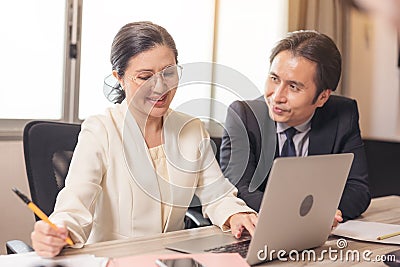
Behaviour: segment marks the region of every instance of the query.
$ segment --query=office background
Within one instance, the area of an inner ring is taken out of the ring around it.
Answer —
[[[310,30],[317,19],[328,18],[335,22],[319,30],[335,37],[344,51],[345,75],[342,81],[342,94],[357,99],[360,111],[360,122],[363,138],[400,141],[400,101],[399,70],[397,66],[398,46],[395,31],[378,18],[372,19],[351,9],[337,11],[335,18],[330,18],[331,8],[324,9],[322,3],[328,2],[335,8],[339,0],[267,0],[207,0],[201,1],[189,0],[151,1],[101,0],[38,1],[18,0],[1,10],[0,33],[2,37],[1,52],[4,59],[0,66],[2,80],[0,104],[0,210],[3,215],[0,225],[0,255],[5,253],[4,245],[6,240],[19,239],[29,242],[34,220],[33,214],[13,195],[11,188],[15,186],[25,193],[29,192],[25,170],[21,134],[22,127],[28,119],[47,119],[69,121],[78,121],[91,114],[101,112],[108,104],[102,94],[103,78],[110,73],[109,50],[112,39],[119,28],[126,23],[139,20],[149,20],[164,26],[175,38],[181,64],[196,62],[216,62],[236,70],[248,78],[258,88],[261,95],[268,68],[269,52],[275,43],[287,32],[302,23]],[[179,106],[193,98],[215,97],[227,105],[237,97],[226,90],[217,86],[202,84],[179,91],[173,105]],[[205,111],[223,123],[224,114],[218,114],[211,106]],[[70,44],[77,44],[78,52],[77,60],[67,56],[72,53]],[[27,13],[21,13],[22,4],[26,7]],[[301,18],[308,18],[300,23]],[[317,23],[317,27],[325,24]]]

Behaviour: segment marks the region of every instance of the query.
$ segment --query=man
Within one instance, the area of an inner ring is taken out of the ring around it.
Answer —
[[[252,209],[259,210],[272,162],[277,156],[302,156],[354,152],[354,159],[338,209],[335,224],[345,219],[355,218],[365,211],[370,202],[365,153],[358,122],[359,116],[356,101],[344,97],[331,95],[331,91],[335,91],[341,75],[341,55],[333,41],[327,36],[314,31],[300,31],[291,33],[277,44],[270,57],[270,67],[264,97],[248,101],[236,101],[229,107],[221,146],[220,163],[225,176],[238,188],[238,194]]]

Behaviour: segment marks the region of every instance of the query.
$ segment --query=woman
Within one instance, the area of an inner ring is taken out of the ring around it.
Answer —
[[[111,54],[112,73],[119,83],[113,89],[120,93],[115,99],[115,107],[108,109],[104,115],[90,117],[82,124],[82,128],[70,167],[65,186],[58,195],[54,211],[50,218],[55,224],[62,225],[57,232],[42,221],[37,222],[31,235],[33,247],[39,255],[50,257],[57,255],[66,244],[65,238],[69,235],[75,243],[74,247],[80,247],[84,244],[171,231],[182,229],[185,212],[194,194],[198,196],[203,204],[203,212],[215,224],[226,230],[230,228],[233,235],[239,238],[245,228],[252,234],[257,220],[255,212],[246,206],[244,202],[236,197],[236,189],[224,178],[214,157],[208,142],[209,136],[199,120],[184,114],[170,110],[169,106],[175,94],[182,69],[177,64],[177,51],[173,39],[165,29],[150,22],[129,23],[121,28],[115,37],[112,45]]]

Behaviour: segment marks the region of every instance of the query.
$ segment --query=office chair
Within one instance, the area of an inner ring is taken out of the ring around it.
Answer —
[[[32,201],[38,205],[42,209],[45,214],[50,215],[53,211],[57,194],[64,186],[64,182],[75,147],[77,143],[79,133],[81,128],[79,124],[63,123],[59,122],[37,121],[32,121],[25,126],[23,136],[23,142],[26,168],[29,185]]]
[[[78,137],[81,127],[79,124],[44,121],[31,121],[25,126],[23,134],[23,143],[26,169],[32,201],[40,207],[48,217],[53,211],[58,192],[64,187],[64,183],[75,147],[77,143]],[[185,222],[185,228],[190,228],[211,225],[210,221],[202,216],[201,207],[190,207],[186,213]],[[19,240],[11,240],[6,243],[7,254],[19,253],[33,251],[31,247]],[[37,216],[35,220],[40,220]]]
[[[26,169],[31,196],[32,201],[40,207],[46,215],[50,215],[53,211],[54,206],[57,194],[64,186],[64,182],[80,130],[80,125],[67,123],[44,121],[31,121],[24,127],[23,138],[23,143]],[[17,240],[13,240],[6,243],[7,252],[8,254],[32,251],[30,247],[21,241]]]
[[[378,140],[372,139],[365,139],[363,140],[365,148],[369,177],[369,184],[371,196],[372,198],[391,195],[400,195],[400,181],[399,177],[400,169],[399,163],[400,155],[400,142]]]

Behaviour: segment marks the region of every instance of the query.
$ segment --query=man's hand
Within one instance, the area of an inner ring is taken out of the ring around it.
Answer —
[[[342,214],[343,213],[339,210],[337,210],[335,215],[332,227],[332,229],[336,227],[338,224],[339,223],[343,221]]]

